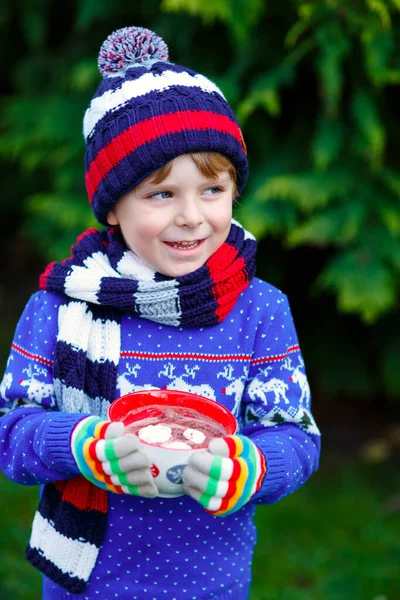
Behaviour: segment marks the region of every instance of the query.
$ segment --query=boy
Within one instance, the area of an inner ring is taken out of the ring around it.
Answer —
[[[236,120],[219,89],[205,77],[167,61],[167,46],[153,32],[140,28],[128,28],[112,33],[100,49],[99,66],[104,78],[85,115],[86,183],[94,214],[107,231],[90,230],[81,235],[67,260],[49,265],[40,281],[41,290],[30,299],[18,324],[2,387],[3,407],[0,465],[7,476],[18,483],[43,486],[27,552],[28,560],[43,573],[43,599],[195,599],[208,598],[245,600],[249,596],[252,557],[256,539],[253,518],[256,504],[275,502],[299,488],[318,466],[320,437],[310,410],[310,394],[287,298],[274,287],[254,277],[256,244],[254,238],[232,219],[232,200],[243,191],[247,175],[246,149]],[[216,439],[186,467],[182,475],[186,495],[175,499],[160,499],[148,459],[142,453],[136,436],[124,434],[123,424],[107,421],[107,408],[116,397],[136,390],[150,388],[178,389],[201,394],[226,405],[238,419],[239,435]]]

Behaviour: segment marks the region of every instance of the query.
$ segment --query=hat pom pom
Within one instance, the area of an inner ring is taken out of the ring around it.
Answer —
[[[140,27],[127,27],[115,31],[107,37],[101,47],[98,60],[99,71],[103,77],[120,74],[123,75],[128,68],[146,61],[156,59],[168,61],[168,48],[163,39],[150,30]]]

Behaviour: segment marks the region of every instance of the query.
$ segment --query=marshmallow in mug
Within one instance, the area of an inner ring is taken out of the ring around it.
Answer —
[[[145,409],[139,408],[129,412],[130,423],[127,427],[128,431],[137,434],[141,441],[147,444],[168,448],[189,450],[200,446],[207,447],[212,438],[226,435],[225,428],[209,417],[193,409],[176,406],[172,407],[157,405],[152,405]]]

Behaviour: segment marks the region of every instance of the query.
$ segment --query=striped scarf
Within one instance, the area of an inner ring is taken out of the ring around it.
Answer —
[[[240,294],[248,285],[255,272],[255,259],[256,243],[254,237],[243,229],[238,222],[232,221],[228,238],[210,258],[204,266],[191,273],[174,279],[153,271],[125,246],[119,227],[112,228],[104,232],[91,229],[82,234],[73,248],[71,257],[61,263],[51,263],[40,278],[40,287],[73,298],[98,305],[114,308],[167,325],[183,327],[202,327],[215,325],[227,316]]]
[[[85,232],[78,238],[69,258],[60,263],[51,263],[40,278],[40,287],[65,296],[65,304],[59,308],[59,329],[55,351],[53,373],[55,389],[59,408],[65,412],[101,415],[106,418],[109,405],[115,399],[121,338],[120,319],[122,313],[129,313],[163,324],[178,327],[202,327],[215,325],[226,317],[254,275],[256,244],[254,237],[233,220],[227,240],[210,258],[204,266],[189,274],[174,279],[154,272],[133,253],[126,248],[119,227],[102,232],[92,229]],[[45,485],[33,523],[31,539],[26,554],[29,561],[49,578],[74,594],[84,592],[104,539],[107,510],[107,493],[80,476],[69,480]]]

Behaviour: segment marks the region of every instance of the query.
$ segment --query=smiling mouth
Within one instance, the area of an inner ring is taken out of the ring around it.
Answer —
[[[191,250],[199,246],[205,240],[195,240],[193,241],[171,242],[163,242],[166,244],[171,247],[175,249],[182,250],[184,251]]]

